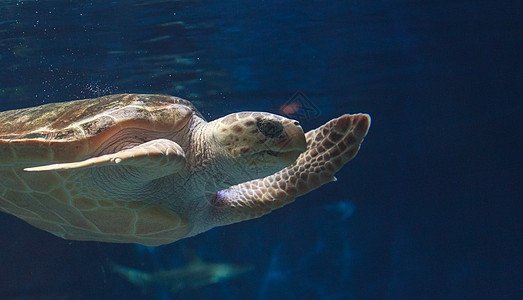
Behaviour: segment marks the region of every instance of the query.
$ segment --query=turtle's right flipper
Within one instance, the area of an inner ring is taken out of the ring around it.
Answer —
[[[87,159],[83,161],[68,163],[61,163],[35,167],[25,168],[24,171],[60,171],[73,169],[98,167],[107,166],[121,166],[132,167],[139,171],[142,175],[152,179],[161,177],[178,172],[185,166],[186,161],[183,149],[176,143],[170,140],[164,139],[156,139],[136,146],[128,149],[122,150],[116,153],[104,155]]]
[[[329,182],[336,181],[334,175],[346,163],[355,157],[370,126],[370,117],[365,114],[356,114],[354,115],[345,115],[330,121],[315,130],[310,131],[306,134],[307,150],[301,154],[293,164],[272,175],[233,186],[218,192],[212,202],[216,219],[226,223],[219,225],[224,225],[261,216],[294,201],[296,197],[303,195]]]

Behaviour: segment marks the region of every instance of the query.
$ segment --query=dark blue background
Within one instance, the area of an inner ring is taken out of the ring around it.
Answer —
[[[343,113],[367,112],[373,117],[372,126],[358,156],[337,174],[338,180],[263,218],[221,228],[153,250],[130,245],[67,241],[35,229],[10,215],[0,214],[0,299],[92,299],[169,298],[169,293],[159,290],[147,295],[108,270],[108,260],[146,270],[176,267],[186,262],[184,255],[190,248],[205,259],[255,265],[256,270],[235,279],[196,290],[183,290],[173,298],[288,299],[517,299],[523,298],[522,217],[522,72],[523,12],[517,1],[272,1],[1,1],[0,5],[0,110],[6,110],[122,92],[165,93],[192,100],[209,120],[243,109],[276,112],[300,89],[320,111],[320,115],[300,120],[307,131]],[[335,209],[345,202],[356,207],[353,214]]]

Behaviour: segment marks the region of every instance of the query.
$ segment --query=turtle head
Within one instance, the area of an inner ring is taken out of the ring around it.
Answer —
[[[267,176],[288,166],[294,162],[302,152],[306,151],[306,141],[303,129],[297,121],[273,114],[261,112],[242,112],[231,114],[214,121],[213,133],[214,137],[227,156],[233,158],[233,165],[231,171],[239,167],[243,178],[248,180]]]

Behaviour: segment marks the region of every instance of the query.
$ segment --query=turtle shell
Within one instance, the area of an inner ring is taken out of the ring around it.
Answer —
[[[156,95],[119,94],[92,99],[42,105],[38,107],[0,112],[0,210],[16,216],[37,227],[67,239],[141,243],[147,245],[157,245],[169,243],[184,237],[189,233],[194,225],[184,216],[178,215],[166,207],[152,204],[153,200],[143,197],[134,199],[132,194],[123,197],[111,194],[91,182],[94,175],[88,170],[37,172],[25,172],[24,167],[75,161],[96,155],[96,150],[118,132],[128,128],[160,132],[175,132],[184,128],[194,116],[202,116],[190,102],[176,97]],[[109,176],[106,180],[118,180]]]
[[[176,131],[185,126],[193,114],[203,118],[196,108],[188,101],[176,97],[160,95],[126,94],[119,94],[90,99],[46,104],[41,106],[2,112],[0,114],[0,164],[11,164],[71,161],[84,157],[96,149],[100,144],[122,128],[136,128],[159,131]]]

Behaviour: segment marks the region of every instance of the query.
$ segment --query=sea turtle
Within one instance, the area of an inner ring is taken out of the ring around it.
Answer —
[[[91,99],[47,104],[37,107],[0,112],[0,210],[16,216],[37,227],[65,239],[160,245],[195,235],[215,227],[261,216],[328,182],[336,180],[334,174],[357,153],[370,125],[370,118],[367,114],[343,115],[305,134],[297,121],[265,112],[238,112],[208,123],[190,102],[176,97],[160,95],[120,94]]]

